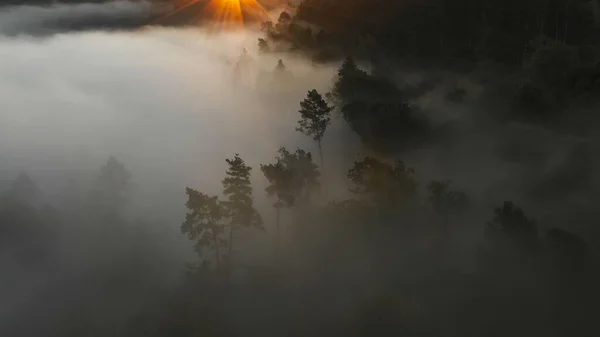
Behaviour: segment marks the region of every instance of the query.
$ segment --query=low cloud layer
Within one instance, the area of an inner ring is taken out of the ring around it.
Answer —
[[[25,5],[4,7],[0,13],[0,35],[45,35],[76,30],[132,28],[139,27],[150,22],[152,16],[166,7],[155,6],[151,1],[113,1],[104,3],[64,4],[60,3],[44,6]]]
[[[238,153],[253,167],[257,187],[255,193],[259,206],[270,211],[271,202],[266,200],[259,164],[272,162],[280,146],[301,147],[314,152],[317,144],[295,131],[299,105],[309,89],[328,90],[335,70],[329,67],[315,68],[305,61],[289,56],[259,56],[256,49],[257,34],[253,32],[233,32],[210,35],[199,29],[151,28],[112,32],[95,30],[84,32],[63,30],[77,22],[87,22],[93,16],[107,22],[121,18],[143,18],[150,10],[147,4],[110,3],[102,5],[59,5],[46,8],[14,7],[0,14],[0,103],[0,189],[4,191],[21,170],[27,172],[39,187],[45,202],[62,209],[88,190],[88,186],[109,156],[115,156],[131,171],[133,185],[132,218],[144,218],[179,239],[174,242],[164,239],[162,251],[153,253],[170,261],[161,273],[180,275],[184,267],[182,251],[193,254],[186,237],[177,233],[185,212],[185,187],[190,186],[211,193],[219,193],[227,159]],[[0,331],[9,326],[27,326],[22,319],[34,316],[41,329],[59,318],[44,314],[37,301],[48,303],[71,301],[77,305],[77,295],[70,295],[69,284],[81,285],[76,266],[72,275],[61,274],[49,281],[44,270],[34,276],[12,263],[11,257],[2,255],[0,261],[4,272],[19,280],[19,285],[1,283],[0,292],[5,299],[0,311],[7,320],[0,320]],[[76,239],[70,237],[65,254],[85,266],[87,271],[132,253],[116,253],[106,247],[120,244],[107,242],[81,248]],[[353,159],[355,147],[342,123],[335,122],[324,144],[332,165]],[[245,47],[256,61],[249,71],[249,81],[239,81],[234,75],[234,65]],[[269,77],[280,57],[294,76],[294,82],[271,83]],[[58,289],[44,292],[62,294],[59,302],[38,293],[49,284]],[[265,236],[260,237],[262,250],[268,250]],[[263,79],[261,87],[254,85],[258,75]],[[248,257],[261,253],[261,248],[249,252]],[[90,290],[82,286],[81,293],[88,294]],[[57,317],[67,313],[57,310]]]
[[[59,34],[43,39],[0,37],[0,52],[3,56],[0,72],[0,97],[3,107],[1,113],[0,148],[4,170],[26,169],[35,176],[51,176],[65,171],[68,167],[98,167],[110,154],[120,158],[133,172],[135,181],[146,187],[146,183],[158,184],[162,182],[181,194],[185,185],[207,182],[217,189],[225,164],[224,159],[238,153],[247,159],[252,166],[271,161],[280,146],[303,147],[313,151],[315,146],[310,139],[294,131],[299,101],[305,96],[308,89],[327,90],[334,71],[328,68],[314,69],[308,64],[290,58],[285,61],[296,77],[293,85],[266,87],[259,96],[256,87],[237,83],[233,76],[234,63],[245,46],[253,53],[256,37],[253,33],[234,33],[211,36],[195,29],[151,29],[141,31],[116,33],[98,32]],[[352,147],[337,139],[335,128],[325,144],[326,151],[331,151],[333,157]],[[278,60],[271,57],[259,58],[255,55],[255,70],[269,73]],[[49,183],[57,184],[56,179],[47,179]]]

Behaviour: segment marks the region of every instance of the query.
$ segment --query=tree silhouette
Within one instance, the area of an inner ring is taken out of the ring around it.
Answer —
[[[283,61],[284,60],[279,59],[277,64],[274,69],[272,75],[272,80],[275,86],[279,86],[285,83],[291,79],[293,75],[292,74],[286,67]]]
[[[357,194],[365,196],[380,207],[396,208],[407,205],[416,195],[417,184],[414,178],[414,172],[411,168],[406,168],[402,161],[397,161],[394,166],[380,161],[371,157],[366,158],[354,164],[353,168],[349,170],[347,176],[356,187],[350,190]]]
[[[37,198],[39,193],[39,189],[30,177],[26,172],[20,172],[4,195],[4,198],[12,202],[18,202],[18,203],[31,205],[35,202]]]
[[[267,33],[267,34],[271,34],[274,30],[274,25],[272,21],[266,21],[261,23],[261,31]]]
[[[284,64],[282,59],[279,59],[276,66],[274,70],[276,72],[285,72],[286,70],[286,66]]]
[[[265,53],[269,52],[270,49],[269,44],[267,40],[262,38],[259,38],[258,41],[259,52]]]
[[[261,170],[266,178],[269,182],[269,186],[265,190],[270,197],[275,196],[277,200],[272,206],[276,209],[276,247],[278,251],[279,240],[280,218],[280,209],[284,207],[289,208],[293,206],[295,201],[294,184],[294,174],[292,170],[288,168],[279,160],[274,164],[261,165]]]
[[[435,217],[434,223],[435,233],[440,235],[433,237],[438,240],[436,246],[445,250],[447,240],[449,232],[451,229],[450,223],[453,218],[464,214],[469,205],[469,201],[465,193],[461,191],[454,190],[450,188],[450,181],[431,181],[427,187],[429,194],[429,202],[434,212]]]
[[[196,251],[199,255],[203,255],[204,247],[214,248],[217,270],[221,270],[221,260],[220,247],[224,243],[220,236],[224,228],[222,221],[226,217],[227,213],[217,196],[210,196],[190,188],[186,188],[186,193],[188,197],[186,204],[188,210],[185,220],[181,226],[181,232],[187,234],[189,239],[196,241],[195,245]]]
[[[299,148],[293,153],[289,152],[285,147],[279,148],[279,155],[276,159],[282,163],[284,167],[293,173],[293,180],[291,186],[291,192],[293,193],[296,200],[308,201],[312,192],[316,189],[320,188],[320,183],[319,181],[320,173],[317,165],[313,162],[311,153]]]
[[[128,202],[128,194],[130,187],[131,174],[120,161],[111,156],[107,161],[105,165],[101,168],[94,184],[91,196],[92,207],[103,215],[113,218],[121,216],[124,209]]]
[[[297,121],[299,126],[295,129],[312,138],[313,140],[317,141],[322,168],[324,166],[324,162],[322,148],[322,139],[331,121],[330,114],[333,109],[314,88],[308,92],[307,96],[300,104],[301,109],[299,111],[301,115],[301,120]]]
[[[288,12],[284,11],[278,16],[278,21],[276,25],[276,29],[281,33],[287,32],[287,31],[292,20],[291,16]]]
[[[222,203],[229,220],[230,229],[229,234],[229,250],[227,258],[230,269],[233,264],[233,247],[234,231],[242,226],[249,227],[262,228],[263,222],[261,217],[257,210],[254,208],[252,196],[252,188],[250,178],[252,168],[246,164],[240,156],[236,154],[233,159],[225,159],[229,167],[222,182],[223,188],[223,193],[228,200]]]
[[[465,193],[461,191],[452,190],[450,187],[450,181],[431,181],[427,187],[430,194],[429,196],[429,200],[435,211],[441,214],[451,214],[462,213],[468,205],[468,199]]]
[[[341,103],[347,103],[351,100],[356,88],[356,83],[358,78],[367,76],[367,73],[360,69],[358,67],[356,63],[352,57],[346,57],[337,72],[337,79],[331,94],[337,101],[341,101]]]
[[[538,238],[536,225],[534,220],[527,217],[522,209],[518,207],[511,201],[505,201],[502,207],[496,208],[494,217],[487,225],[486,235],[491,242],[496,245],[503,246],[509,245],[515,248],[520,252],[524,252],[531,251],[536,248]]]

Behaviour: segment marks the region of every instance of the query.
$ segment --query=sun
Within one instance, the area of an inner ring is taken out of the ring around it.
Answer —
[[[183,19],[188,24],[195,24],[210,25],[214,28],[243,28],[250,22],[270,20],[269,12],[256,0],[175,0],[172,10],[155,20],[154,24],[161,23],[178,15],[186,18]]]

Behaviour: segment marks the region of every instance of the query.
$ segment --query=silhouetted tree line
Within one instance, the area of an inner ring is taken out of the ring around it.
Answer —
[[[173,269],[180,270],[180,258],[172,259],[166,252],[178,238],[162,231],[156,232],[151,221],[131,219],[127,211],[131,188],[130,173],[118,159],[110,157],[91,182],[89,191],[78,194],[68,209],[58,199],[45,194],[25,172],[20,173],[0,197],[0,267],[2,271],[2,298],[3,320],[0,326],[0,334],[10,336],[74,336],[92,333],[103,335],[120,335],[126,330],[132,317],[145,310],[156,296],[147,297],[149,293],[162,293],[165,284],[172,284]],[[20,291],[30,283],[37,284],[33,291]]]
[[[321,180],[321,167],[314,162],[311,153],[298,148],[295,153],[281,147],[273,163],[259,165],[267,181],[266,194],[274,200],[274,230],[274,265],[250,276],[251,282],[241,287],[266,303],[274,304],[281,297],[289,308],[276,307],[289,315],[279,333],[309,333],[315,335],[385,336],[407,333],[418,335],[508,335],[593,336],[595,307],[600,297],[598,260],[586,241],[566,228],[543,228],[512,201],[505,201],[474,228],[471,224],[480,221],[480,205],[449,181],[435,180],[420,188],[416,172],[401,161],[390,162],[369,156],[358,161],[346,172],[351,198],[323,203],[314,200],[328,183]],[[231,284],[231,268],[239,268],[219,251],[219,247],[233,247],[232,241],[218,235],[228,230],[213,230],[209,219],[226,220],[232,215],[220,205],[219,197],[209,197],[188,188],[188,214],[182,230],[204,247],[213,249],[209,260],[216,262],[216,268],[201,268],[196,275],[217,275],[217,284]],[[338,80],[331,94],[333,100],[342,105],[348,96],[367,101],[375,95],[383,102],[388,97],[395,105],[399,91],[391,82],[379,82],[347,59],[341,67]],[[316,90],[310,90],[300,105],[299,131],[313,137],[318,142],[323,141],[333,109]],[[456,257],[462,246],[461,236],[468,231],[480,232],[482,239],[472,243],[467,257]],[[245,200],[252,199],[249,178],[243,186],[231,187],[223,195],[243,195]],[[208,239],[191,234],[190,219],[201,219],[197,223],[200,229],[211,228]],[[333,298],[353,298],[341,313]],[[239,222],[249,224],[256,211],[247,200],[248,214]],[[238,162],[245,173],[251,170],[238,155],[227,163]],[[282,224],[291,227],[293,235],[281,238]],[[291,223],[282,221],[283,212],[293,215]],[[222,289],[224,298],[237,299],[227,295],[232,290]],[[318,314],[310,314],[315,306],[322,306]],[[293,302],[300,297],[309,307]],[[460,264],[465,260],[472,261],[469,268]],[[322,296],[332,297],[331,302],[324,302]],[[231,168],[226,173],[226,180],[232,176]],[[343,115],[350,124],[352,116]],[[278,325],[267,319],[265,324]],[[368,93],[374,87],[383,89]]]
[[[299,4],[293,14],[283,12],[276,23],[266,22],[261,25],[266,37],[259,39],[259,49],[264,52],[284,52],[296,50],[311,54],[315,60],[343,60],[331,93],[327,97],[361,139],[374,149],[389,152],[407,141],[423,140],[433,133],[426,111],[419,111],[417,101],[440,86],[435,75],[427,75],[418,83],[407,84],[394,66],[407,65],[426,74],[447,70],[458,76],[472,74],[476,77],[482,64],[493,64],[494,77],[485,86],[505,85],[496,107],[501,118],[580,133],[586,126],[581,124],[581,115],[574,118],[567,110],[597,101],[600,91],[600,33],[598,26],[598,2],[585,0],[492,1],[455,0],[403,1],[320,1],[305,0]],[[467,89],[458,86],[447,89],[445,97],[448,104],[462,104],[470,97]],[[363,69],[356,64],[366,64],[370,69]]]
[[[463,0],[392,1],[342,0],[325,1],[315,0],[304,0],[297,6],[294,17],[285,12],[280,16],[277,23],[268,23],[264,26],[268,39],[275,43],[282,39],[289,41],[294,45],[313,49],[330,50],[333,45],[344,53],[357,47],[357,42],[366,37],[373,37],[379,46],[399,56],[414,56],[437,61],[450,60],[459,61],[489,58],[503,62],[520,65],[528,50],[529,42],[537,37],[544,37],[570,45],[584,45],[596,42],[594,36],[597,32],[594,26],[596,1],[583,0],[485,1]]]
[[[0,198],[0,251],[25,269],[49,268],[69,277],[44,286],[34,310],[7,327],[0,326],[0,334],[10,336],[79,336],[89,334],[120,336],[233,336],[237,335],[296,336],[597,336],[596,307],[600,301],[600,272],[595,244],[577,234],[574,225],[580,215],[573,211],[572,222],[554,228],[538,221],[515,202],[508,200],[491,209],[444,177],[424,183],[406,162],[373,155],[361,158],[340,173],[347,181],[349,197],[325,201],[322,192],[332,188],[322,175],[336,170],[323,146],[337,112],[366,145],[378,152],[393,153],[433,134],[432,124],[414,101],[432,88],[429,82],[408,86],[383,69],[375,55],[369,55],[370,72],[358,66],[357,40],[369,35],[379,49],[399,57],[412,55],[444,65],[458,60],[472,62],[486,57],[507,64],[523,76],[502,101],[509,105],[510,118],[535,124],[558,124],[569,106],[597,94],[600,76],[594,52],[587,53],[586,45],[594,45],[591,2],[574,0],[505,1],[443,0],[419,1],[305,0],[294,15],[283,12],[276,23],[265,22],[259,46],[264,53],[295,49],[312,50],[319,56],[344,57],[329,94],[311,90],[299,104],[297,130],[313,140],[318,150],[318,161],[305,149],[280,148],[271,162],[258,165],[266,186],[252,185],[252,168],[238,153],[227,159],[219,196],[190,187],[186,188],[186,213],[180,228],[194,246],[197,260],[186,268],[164,258],[166,234],[149,232],[147,222],[133,222],[127,214],[131,175],[122,163],[111,157],[99,171],[91,189],[72,213],[47,205],[35,183],[24,173],[19,175]],[[563,185],[592,185],[592,151],[584,145],[569,157],[568,165],[544,184],[535,186],[536,197],[563,196]],[[248,230],[266,232],[267,226],[274,231],[272,260],[251,265],[242,262],[240,250]],[[186,279],[166,287],[157,285],[168,267],[188,272]],[[444,96],[449,105],[465,101],[466,90],[456,87]],[[254,200],[259,193],[269,198],[272,209],[259,209]],[[276,67],[274,82],[290,75],[281,60]],[[324,27],[318,33],[302,26],[300,19]],[[47,314],[51,323],[31,325],[29,321]],[[47,307],[49,303],[64,303],[63,310]]]
[[[32,325],[17,321],[7,328],[9,335],[79,336],[88,332],[128,336],[193,336],[201,334],[228,336],[251,333],[332,336],[386,336],[399,334],[463,336],[467,335],[594,336],[595,307],[600,299],[600,272],[595,247],[565,226],[546,229],[512,201],[506,201],[491,212],[450,181],[439,179],[421,185],[417,172],[400,160],[392,161],[369,155],[357,161],[345,171],[350,195],[348,199],[323,200],[321,191],[331,188],[321,175],[327,155],[322,146],[337,106],[345,119],[368,142],[385,135],[384,126],[370,125],[368,119],[382,117],[358,114],[346,105],[388,104],[414,113],[405,93],[392,81],[367,74],[349,57],[342,65],[332,91],[326,99],[314,89],[299,104],[297,130],[315,140],[321,162],[317,165],[311,153],[299,148],[293,152],[282,146],[272,162],[259,165],[267,185],[258,189],[272,201],[273,211],[259,210],[253,201],[257,194],[251,180],[252,169],[238,153],[226,160],[221,195],[212,195],[188,186],[185,218],[180,229],[193,243],[199,260],[186,268],[164,258],[161,233],[148,232],[147,224],[131,222],[126,213],[130,192],[130,172],[112,156],[101,169],[78,210],[71,214],[46,205],[34,182],[23,172],[5,192],[0,204],[1,251],[13,255],[20,265],[30,269],[53,267],[55,272],[69,274],[68,280],[49,284],[42,291],[40,303],[56,303],[85,294],[85,299],[73,301],[50,317],[51,323]],[[245,230],[265,231],[267,222],[274,231],[271,263],[245,264],[236,248],[245,242]],[[167,267],[187,271],[187,278],[166,287],[155,284]],[[119,310],[101,311],[106,306],[119,306]],[[476,232],[477,238],[470,241],[464,238]],[[412,123],[408,113],[402,123]],[[403,138],[385,139],[396,143]]]

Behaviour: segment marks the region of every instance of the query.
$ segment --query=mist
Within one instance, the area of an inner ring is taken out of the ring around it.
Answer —
[[[585,331],[589,323],[577,321],[577,312],[587,317],[598,290],[587,286],[598,278],[596,257],[575,272],[564,265],[589,261],[579,255],[580,241],[569,241],[571,231],[593,246],[596,241],[600,178],[596,153],[600,146],[588,113],[597,103],[571,107],[569,116],[553,124],[529,123],[507,117],[514,84],[522,80],[496,64],[482,64],[470,70],[445,70],[399,58],[382,71],[373,60],[358,60],[359,69],[395,83],[423,123],[412,131],[401,125],[382,138],[394,146],[379,148],[367,138],[379,136],[372,130],[361,134],[334,95],[346,57],[323,63],[300,46],[280,51],[273,42],[266,53],[256,42],[266,36],[258,27],[217,32],[201,27],[161,27],[146,25],[166,8],[163,3],[116,1],[107,3],[4,7],[0,15],[0,221],[5,239],[0,240],[0,333],[9,336],[194,336],[200,333],[228,336],[243,335],[350,336],[404,334],[426,336],[524,332],[533,335],[563,336],[566,331]],[[201,240],[183,229],[193,207],[188,188],[221,198],[229,160],[238,154],[251,168],[252,202],[265,227],[236,229],[235,263],[223,267],[210,244],[198,250]],[[261,165],[282,161],[280,148],[307,150],[317,172],[319,191],[308,190],[293,203],[267,191],[275,185]],[[319,161],[320,144],[297,130],[300,104],[314,88],[334,105],[322,144],[325,163]],[[578,327],[555,332],[548,317],[570,311],[565,324]],[[253,64],[242,77],[236,71],[246,50]],[[587,301],[571,304],[578,286],[586,290]],[[565,251],[553,251],[555,228]],[[526,228],[509,231],[509,219]],[[276,73],[281,60],[287,77]],[[458,90],[462,99],[448,98]]]
[[[62,32],[80,30],[115,29],[131,29],[147,23],[153,17],[167,10],[168,6],[156,7],[149,1],[139,1],[135,2],[123,1],[111,1],[102,3],[93,3],[67,4],[58,2],[54,4],[43,6],[28,5],[3,7],[0,16],[0,33],[4,35],[33,35],[37,36],[50,35]]]
[[[127,215],[131,221],[143,221],[150,232],[164,233],[160,250],[151,256],[168,261],[158,277],[139,273],[141,277],[152,277],[156,292],[184,275],[185,263],[194,261],[192,245],[178,232],[185,210],[185,190],[187,186],[218,193],[227,159],[239,152],[252,167],[271,161],[281,146],[315,149],[311,139],[294,132],[298,106],[289,102],[299,102],[311,87],[326,91],[336,68],[324,66],[316,68],[309,62],[293,55],[260,58],[255,70],[270,73],[281,57],[295,77],[294,83],[267,88],[266,97],[255,84],[257,74],[246,84],[235,83],[233,65],[245,47],[256,56],[257,31],[244,31],[210,34],[200,28],[147,28],[128,31],[89,31],[91,27],[147,18],[151,8],[148,3],[113,2],[107,4],[55,5],[48,7],[10,7],[0,14],[0,52],[3,60],[0,70],[1,129],[0,168],[3,189],[7,190],[20,172],[26,172],[36,184],[43,203],[61,210],[77,208],[86,195],[99,169],[112,155],[131,171],[133,187]],[[57,253],[58,273],[39,268],[20,267],[9,250],[3,253],[3,275],[9,276],[1,284],[3,297],[1,330],[15,336],[33,333],[50,334],[63,316],[90,301],[77,299],[94,289],[77,275],[102,274],[106,263],[110,264],[136,253],[129,240],[116,233],[105,233],[92,217],[69,215],[61,220],[71,234],[61,236],[52,252]],[[330,162],[350,163],[358,144],[339,122],[327,143],[325,149],[335,154]],[[265,237],[255,236],[248,239],[245,259],[260,261],[270,250]],[[113,304],[126,306],[147,296],[137,292]],[[269,212],[271,206],[261,188],[256,188],[257,203]],[[113,312],[116,316],[108,321],[88,324],[114,325],[125,314]],[[37,328],[23,326],[27,316],[35,317]],[[104,309],[94,308],[95,315],[109,314]],[[78,22],[99,24],[76,28]],[[255,180],[262,181],[259,170],[254,170]],[[92,243],[98,235],[103,238],[97,245]]]

